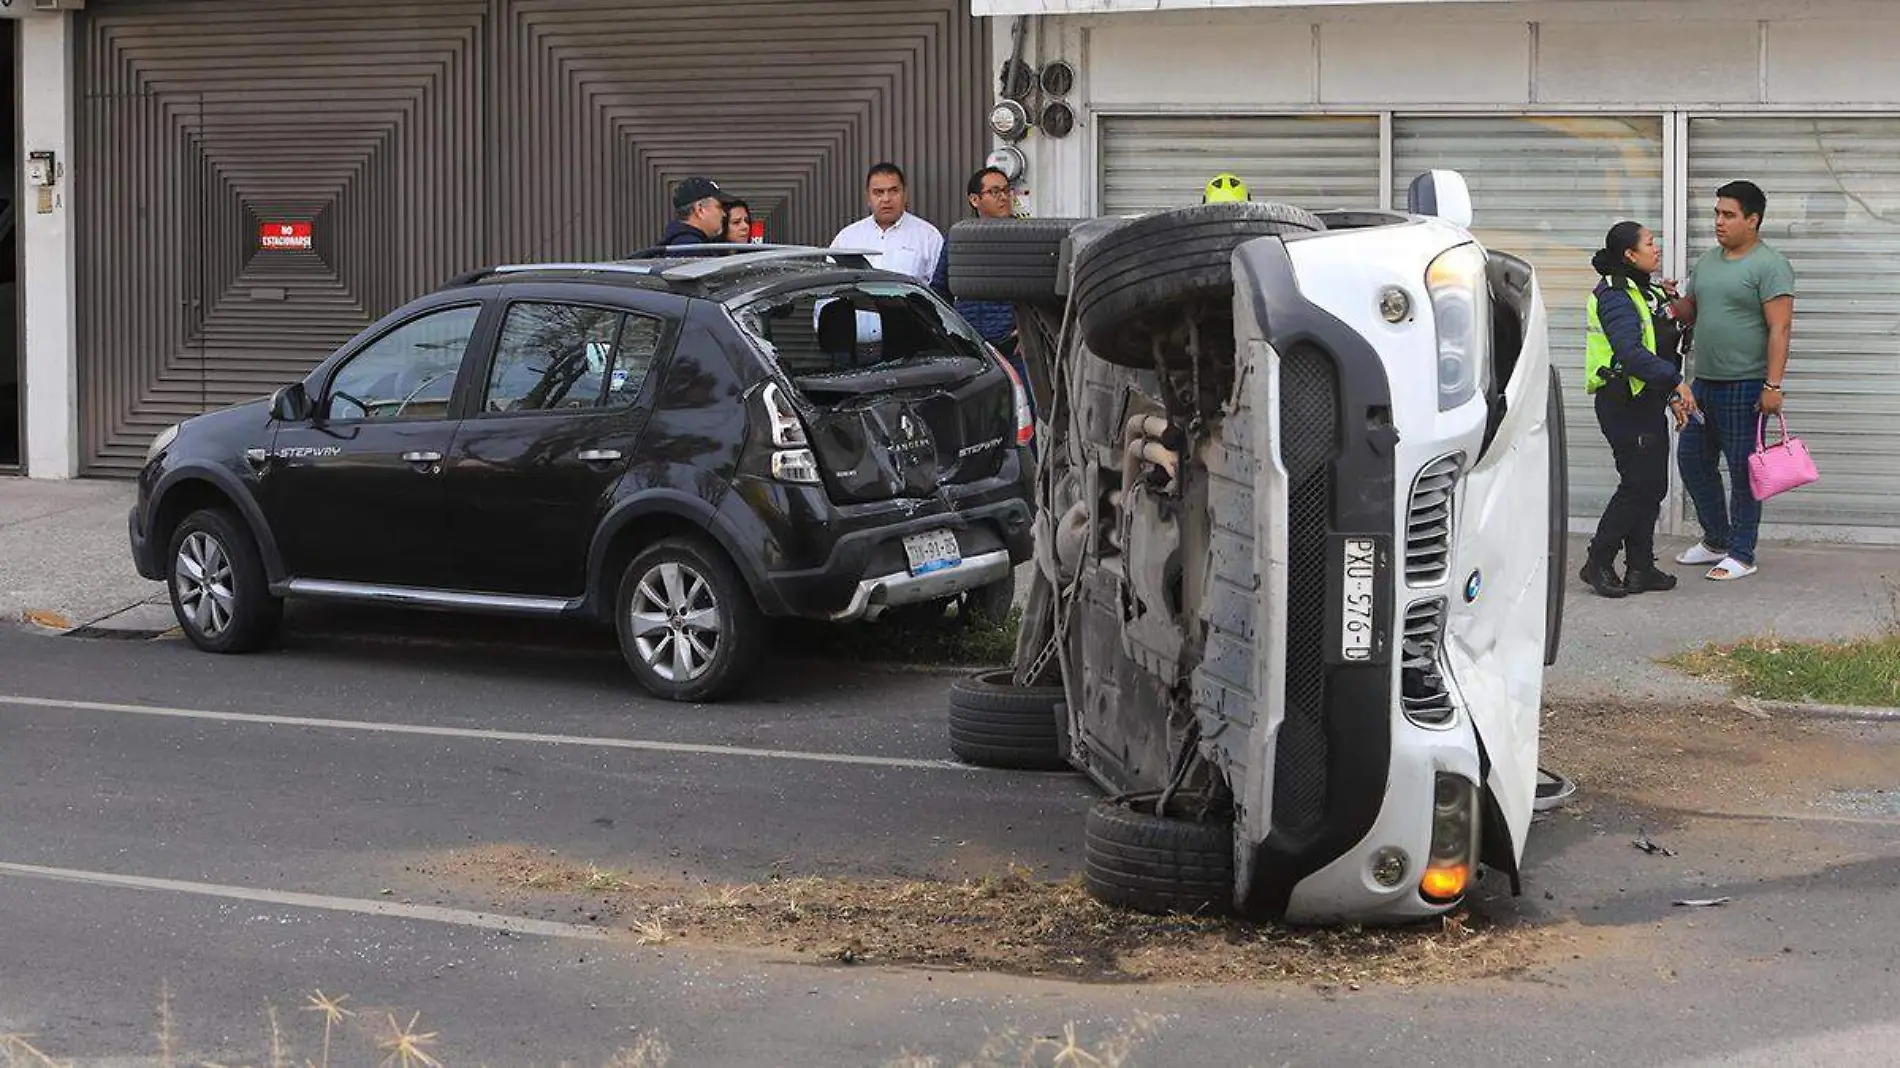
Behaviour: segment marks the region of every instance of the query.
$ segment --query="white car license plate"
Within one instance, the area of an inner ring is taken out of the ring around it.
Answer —
[[[936,530],[904,538],[903,544],[908,560],[911,575],[918,576],[957,567],[961,562],[960,548],[954,532],[947,530]]]
[[[1374,650],[1376,556],[1377,548],[1374,540],[1349,538],[1344,541],[1342,577],[1341,650],[1342,660],[1361,662],[1371,660]]]

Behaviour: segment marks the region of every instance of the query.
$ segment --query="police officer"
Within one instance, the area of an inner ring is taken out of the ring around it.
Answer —
[[[1654,532],[1667,489],[1670,448],[1668,413],[1673,410],[1677,429],[1698,415],[1694,399],[1681,374],[1681,335],[1669,310],[1674,294],[1651,280],[1660,266],[1660,251],[1650,230],[1635,222],[1623,220],[1611,228],[1591,264],[1601,278],[1588,302],[1585,388],[1593,397],[1598,423],[1613,451],[1619,482],[1593,537],[1579,577],[1602,597],[1619,598],[1632,593],[1673,590],[1678,580],[1655,567]],[[1627,571],[1619,577],[1614,563],[1621,551]]]
[[[1247,202],[1250,198],[1249,190],[1244,181],[1234,174],[1224,172],[1210,179],[1203,191],[1203,204],[1229,202]]]

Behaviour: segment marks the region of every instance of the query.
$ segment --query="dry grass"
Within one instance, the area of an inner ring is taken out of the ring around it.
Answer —
[[[321,1017],[320,1051],[314,1059],[300,1053],[282,1029],[275,1007],[266,1007],[270,1068],[329,1068],[333,1064],[376,1064],[381,1068],[445,1068],[436,1051],[441,1035],[421,1030],[419,1013],[402,1023],[397,1012],[360,1014],[345,1007],[348,996],[331,997],[318,990],[308,995],[305,1010]],[[920,1052],[903,1051],[884,1068],[1024,1068],[1047,1065],[1051,1068],[1133,1068],[1135,1048],[1157,1031],[1158,1018],[1139,1012],[1131,1024],[1099,1041],[1088,1041],[1073,1022],[1065,1023],[1059,1036],[1024,1036],[1013,1030],[991,1036],[973,1059],[947,1060]],[[657,1032],[643,1031],[603,1062],[603,1068],[667,1068],[673,1061],[673,1050]],[[8,1068],[72,1068],[76,1062],[65,1060],[35,1044],[34,1036],[0,1033],[0,1064]],[[155,1035],[160,1065],[188,1064],[196,1068],[228,1068],[223,1061],[181,1055],[176,1046],[169,986],[161,988],[158,1008],[159,1030]],[[230,1068],[249,1063],[235,1060]]]
[[[880,964],[1058,977],[1091,982],[1155,981],[1298,982],[1348,990],[1375,983],[1408,984],[1514,973],[1532,963],[1535,931],[1492,924],[1461,914],[1436,923],[1401,929],[1296,929],[1216,917],[1141,915],[1104,906],[1089,896],[1079,879],[1043,882],[1021,867],[963,881],[875,879],[781,878],[741,885],[710,885],[617,876],[618,890],[597,892],[591,868],[569,865],[523,846],[460,851],[425,869],[440,877],[468,880],[520,896],[574,895],[591,914],[618,917],[638,944],[676,943],[786,951],[803,958],[847,964]]]
[[[331,997],[319,989],[307,995],[305,1011],[321,1018],[321,1030],[310,1037],[318,1050],[313,1057],[298,1050],[292,1036],[285,1032],[275,1006],[265,1006],[269,1068],[328,1068],[332,1065],[376,1064],[381,1068],[443,1068],[444,1062],[437,1053],[441,1033],[421,1029],[420,1014],[411,1014],[405,1024],[397,1011],[360,1013],[347,1007],[348,995]],[[179,1052],[169,984],[163,984],[158,999],[157,1061],[161,1066],[189,1065],[193,1068],[228,1068],[224,1062]],[[77,1062],[61,1059],[31,1034],[0,1034],[0,1066],[7,1068],[72,1068]],[[606,1068],[666,1068],[672,1057],[670,1046],[656,1033],[642,1032],[603,1063]],[[236,1061],[229,1068],[254,1062]]]

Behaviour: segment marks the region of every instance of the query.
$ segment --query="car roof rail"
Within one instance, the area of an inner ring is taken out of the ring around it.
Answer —
[[[690,281],[707,279],[724,273],[747,269],[762,263],[801,260],[835,260],[842,266],[857,269],[870,269],[870,258],[882,254],[876,250],[833,248],[791,245],[708,245],[682,246],[682,251],[688,249],[710,251],[741,251],[739,255],[710,256],[672,267],[660,272],[660,276],[670,281]]]
[[[625,260],[638,260],[662,258],[687,258],[698,254],[715,252],[728,253],[739,251],[750,252],[785,249],[810,249],[816,246],[779,243],[751,243],[697,242],[685,244],[647,246],[626,256]]]
[[[542,262],[504,264],[460,274],[449,280],[448,286],[466,285],[490,276],[550,272],[601,272],[657,277],[672,281],[695,281],[754,266],[760,263],[812,259],[830,259],[853,269],[870,269],[870,257],[882,255],[878,250],[830,248],[796,245],[731,244],[708,243],[667,247],[657,246],[641,250],[622,260]],[[655,264],[635,261],[660,257],[691,260],[660,271]]]
[[[655,272],[651,264],[636,264],[619,261],[597,261],[593,262],[551,262],[496,265],[478,276],[540,272],[604,272],[652,276]]]

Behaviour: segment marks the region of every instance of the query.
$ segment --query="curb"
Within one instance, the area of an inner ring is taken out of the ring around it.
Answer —
[[[1743,697],[1734,700],[1734,706],[1744,712],[1763,718],[1770,718],[1778,714],[1796,717],[1866,722],[1900,723],[1900,707],[1859,706],[1763,700]]]

